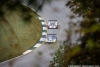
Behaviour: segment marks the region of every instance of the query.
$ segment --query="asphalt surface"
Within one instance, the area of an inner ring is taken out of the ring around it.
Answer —
[[[53,0],[53,2],[49,4],[46,4],[43,8],[42,12],[38,12],[44,19],[47,23],[49,19],[50,20],[57,20],[58,22],[58,29],[50,29],[48,30],[48,34],[56,34],[57,36],[57,42],[56,44],[52,43],[54,44],[43,44],[43,45],[36,49],[32,52],[28,54],[17,58],[9,61],[3,62],[5,63],[0,63],[0,67],[49,67],[50,61],[54,57],[54,53],[55,53],[59,46],[60,44],[61,46],[63,42],[66,38],[66,32],[64,30],[68,28],[68,22],[71,21],[77,22],[77,21],[76,19],[72,20],[69,19],[69,16],[72,15],[72,14],[69,8],[65,6],[65,5],[67,1],[68,0]]]

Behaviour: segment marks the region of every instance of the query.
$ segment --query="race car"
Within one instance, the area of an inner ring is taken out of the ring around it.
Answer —
[[[50,29],[58,29],[58,24],[57,20],[49,20],[47,24],[47,28]]]
[[[46,40],[46,42],[56,42],[57,40],[56,34],[48,34]]]

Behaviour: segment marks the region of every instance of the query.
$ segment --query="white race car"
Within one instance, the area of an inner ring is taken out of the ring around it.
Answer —
[[[58,24],[57,20],[49,20],[48,24],[47,25],[48,29],[58,29]]]
[[[46,40],[46,42],[56,42],[57,40],[56,34],[48,34]]]

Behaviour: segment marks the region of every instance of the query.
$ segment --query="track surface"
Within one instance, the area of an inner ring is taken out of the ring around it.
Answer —
[[[65,6],[65,5],[67,1],[68,0],[52,0],[54,1],[50,4],[46,4],[43,8],[43,11],[42,12],[38,12],[46,21],[47,23],[49,19],[50,20],[57,20],[58,22],[59,28],[57,29],[50,30],[49,28],[48,33],[49,34],[57,34],[57,44],[43,44],[42,46],[30,53],[20,57],[15,60],[13,60],[6,62],[0,64],[0,67],[49,67],[50,61],[50,59],[51,61],[53,57],[55,52],[59,46],[60,44],[61,46],[62,42],[67,38],[65,37],[66,33],[64,32],[65,31],[63,30],[68,28],[68,22],[70,21],[69,16],[72,15],[72,14],[68,7]],[[76,21],[76,19],[72,19],[74,20],[70,20],[72,21]]]

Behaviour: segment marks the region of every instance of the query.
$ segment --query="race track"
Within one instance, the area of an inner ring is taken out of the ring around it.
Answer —
[[[12,60],[6,61],[2,63],[0,63],[0,67],[48,67],[50,63],[50,59],[51,61],[53,57],[55,52],[59,46],[60,44],[61,46],[63,42],[66,38],[65,35],[66,37],[66,32],[64,30],[68,28],[68,22],[70,21],[74,21],[77,22],[77,21],[76,19],[70,20],[69,17],[69,16],[73,14],[68,7],[65,6],[65,5],[67,1],[65,0],[52,0],[54,1],[50,4],[48,4],[44,5],[42,12],[38,12],[38,14],[39,14],[43,17],[46,22],[48,22],[48,20],[56,20],[58,21],[58,25],[59,25],[58,29],[48,29],[48,34],[56,34],[57,36],[57,43],[55,44],[44,44],[37,49],[28,54],[24,55],[23,55]]]

